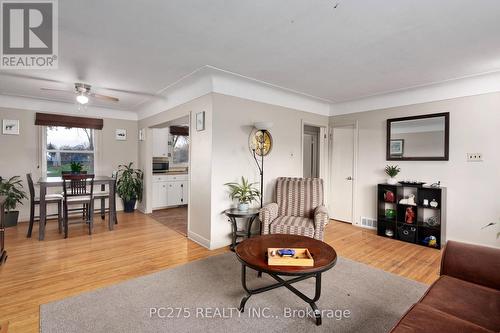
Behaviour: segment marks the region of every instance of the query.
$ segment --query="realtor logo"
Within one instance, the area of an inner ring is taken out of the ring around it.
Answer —
[[[1,63],[0,68],[5,69],[53,69],[57,68],[58,62],[57,52],[58,48],[57,0],[36,1],[13,1],[3,0],[1,4],[2,31],[1,36]]]

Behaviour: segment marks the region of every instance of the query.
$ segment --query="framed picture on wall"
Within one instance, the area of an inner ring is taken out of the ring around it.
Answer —
[[[197,113],[196,114],[196,129],[197,131],[201,131],[205,130],[205,111]]]
[[[5,135],[19,135],[19,120],[10,120],[4,119],[2,123],[2,133]]]
[[[390,140],[390,156],[403,156],[404,152],[404,139],[394,139]]]
[[[127,133],[126,129],[116,129],[115,134],[115,139],[119,141],[123,141],[127,140]]]

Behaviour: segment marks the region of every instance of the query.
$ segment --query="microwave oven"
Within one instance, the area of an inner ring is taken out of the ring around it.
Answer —
[[[166,173],[169,169],[169,165],[168,158],[166,157],[153,157],[152,170],[154,175],[155,174],[162,173]]]

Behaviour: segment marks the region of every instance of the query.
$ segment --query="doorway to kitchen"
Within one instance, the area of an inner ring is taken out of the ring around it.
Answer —
[[[152,217],[159,222],[187,237],[188,224],[189,184],[189,156],[190,138],[189,133],[190,129],[189,120],[189,116],[185,116],[152,127],[153,164],[152,171]]]

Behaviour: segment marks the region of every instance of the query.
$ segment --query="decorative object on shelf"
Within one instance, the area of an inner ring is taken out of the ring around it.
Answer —
[[[19,135],[19,120],[10,120],[4,119],[2,125],[2,133],[5,135]]]
[[[229,187],[230,192],[229,197],[233,200],[237,199],[239,204],[238,205],[238,209],[241,211],[248,211],[249,205],[253,201],[255,201],[259,198],[261,198],[261,192],[257,189],[253,188],[256,183],[249,183],[248,180],[241,176],[241,184],[233,182],[225,183],[224,185]]]
[[[437,216],[431,216],[433,217],[429,217],[425,222],[426,225],[433,227],[439,226],[439,220]]]
[[[430,202],[430,206],[434,208],[437,208],[438,206],[438,201],[437,203],[436,199],[434,199]]]
[[[127,133],[126,129],[116,129],[115,132],[115,139],[119,141],[126,141],[127,139]]]
[[[391,139],[390,142],[390,156],[393,157],[402,157],[404,154],[404,139]]]
[[[437,188],[439,188],[441,186],[441,182],[439,180],[438,182],[431,184],[430,187]]]
[[[408,186],[421,187],[425,184],[426,184],[425,182],[413,181],[409,181],[405,180],[407,181],[400,181],[399,183],[404,186]]]
[[[255,161],[259,170],[260,176],[260,207],[263,208],[263,194],[264,172],[264,156],[268,155],[272,149],[273,143],[272,137],[269,130],[274,124],[270,122],[256,122],[253,126],[254,128],[251,133],[249,139],[249,147]],[[257,156],[260,156],[260,165],[257,157]]]
[[[76,161],[72,161],[70,164],[71,172],[73,174],[80,174],[82,172],[83,168],[83,164],[80,162]]]
[[[122,200],[123,202],[125,212],[133,212],[135,208],[136,201],[142,201],[143,187],[143,171],[139,169],[132,168],[133,162],[131,162],[127,165],[119,165],[117,176],[117,183],[116,192]]]
[[[385,172],[390,178],[387,179],[387,184],[394,185],[396,185],[398,182],[395,177],[398,175],[401,170],[400,169],[396,164],[396,166],[392,166],[388,165],[385,168]]]
[[[428,199],[424,199],[423,202],[423,206],[429,206],[429,200]]]
[[[389,237],[393,237],[394,235],[394,233],[392,229],[386,229],[385,231],[385,235]]]
[[[205,111],[200,112],[196,113],[196,129],[197,131],[201,131],[205,130]]]
[[[427,238],[426,236],[422,242],[429,247],[437,248],[437,240],[435,236],[428,236]]]
[[[394,219],[396,216],[396,210],[394,209],[386,209],[385,212],[385,217],[388,219]]]
[[[19,215],[19,211],[14,210],[18,204],[23,204],[22,200],[27,198],[25,191],[24,193],[22,182],[19,176],[14,176],[8,179],[4,179],[0,177],[0,196],[5,196],[4,207],[5,211],[4,218],[4,226],[9,227],[17,225]]]
[[[415,243],[416,241],[417,228],[414,226],[406,225],[402,225],[398,227],[398,238],[403,241]]]
[[[384,201],[390,203],[394,203],[395,201],[395,196],[393,191],[387,190],[384,193]]]
[[[415,197],[415,195],[413,194],[411,194],[407,197],[409,198],[404,198],[399,201],[399,203],[405,205],[409,205],[416,206]]]
[[[409,224],[411,224],[413,223],[415,219],[415,215],[416,215],[414,210],[413,207],[408,207],[406,208],[405,217],[405,222]]]

